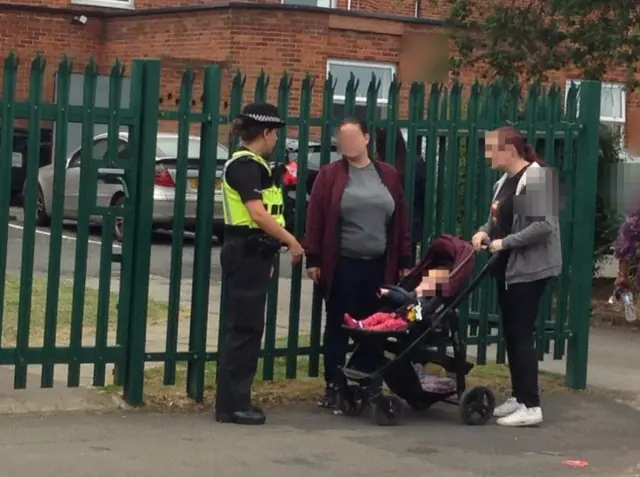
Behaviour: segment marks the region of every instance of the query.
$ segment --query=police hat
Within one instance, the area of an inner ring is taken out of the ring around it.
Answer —
[[[258,125],[259,124],[269,128],[282,128],[287,124],[280,118],[278,108],[272,104],[266,103],[252,103],[245,106],[239,117],[244,120],[248,120],[249,123]]]

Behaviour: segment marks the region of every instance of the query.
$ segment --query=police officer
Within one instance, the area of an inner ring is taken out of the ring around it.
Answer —
[[[256,372],[264,329],[265,309],[268,284],[276,257],[282,246],[288,247],[295,265],[303,256],[303,247],[284,227],[284,202],[279,182],[265,158],[274,150],[279,129],[285,125],[273,104],[255,103],[246,106],[232,124],[232,134],[241,138],[243,145],[225,164],[222,185],[225,232],[221,255],[222,278],[226,302],[225,312],[227,319],[226,337],[221,352],[217,378],[217,392],[215,408],[215,421],[242,424],[262,424],[266,421],[263,411],[251,404],[251,387]]]

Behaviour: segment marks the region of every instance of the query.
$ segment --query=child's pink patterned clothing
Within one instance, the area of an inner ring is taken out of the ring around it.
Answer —
[[[349,314],[345,314],[344,319],[346,326],[353,328],[358,328],[381,331],[396,331],[403,330],[408,328],[408,324],[404,319],[400,318],[394,313],[390,313],[378,312],[363,320],[359,321],[352,318]]]

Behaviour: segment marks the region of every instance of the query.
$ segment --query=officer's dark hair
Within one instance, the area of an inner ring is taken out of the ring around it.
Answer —
[[[232,120],[231,136],[238,137],[244,142],[250,142],[263,135],[266,130],[273,129],[273,127],[268,127],[267,125],[259,123],[248,118],[239,117]]]
[[[338,126],[338,132],[344,125],[354,125],[358,126],[363,135],[365,134],[369,134],[367,123],[364,121],[354,117],[348,117],[343,120]]]

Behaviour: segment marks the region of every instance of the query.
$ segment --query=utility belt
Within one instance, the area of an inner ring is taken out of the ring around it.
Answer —
[[[252,256],[259,256],[265,258],[271,258],[278,254],[283,246],[282,242],[275,238],[266,234],[261,229],[252,229],[248,227],[225,226],[225,238],[233,240],[242,240],[244,243],[244,250],[247,255]]]

